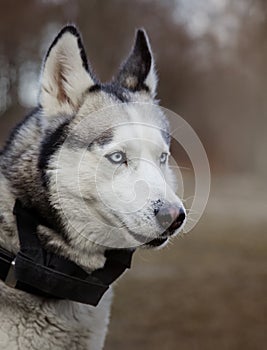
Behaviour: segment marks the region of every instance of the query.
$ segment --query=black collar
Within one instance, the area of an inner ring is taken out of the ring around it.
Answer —
[[[20,243],[20,250],[16,256],[0,247],[0,279],[4,281],[9,286],[29,293],[48,298],[66,299],[96,306],[111,284],[131,265],[131,260],[135,249],[117,249],[107,250],[105,254],[106,260],[104,267],[96,270],[89,274],[73,262],[63,257],[45,250],[36,234],[36,229],[40,222],[40,218],[32,214],[32,211],[23,207],[20,201],[17,198],[14,208],[14,214],[16,215],[17,225]]]

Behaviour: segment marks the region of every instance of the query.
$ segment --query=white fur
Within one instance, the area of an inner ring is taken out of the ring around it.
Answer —
[[[134,247],[158,237],[163,231],[155,217],[152,204],[160,199],[163,204],[174,204],[183,208],[183,204],[175,192],[176,188],[171,171],[167,164],[160,165],[159,159],[162,152],[170,153],[168,147],[163,138],[159,122],[161,115],[157,106],[146,103],[128,103],[113,105],[105,108],[97,113],[84,116],[73,130],[73,136],[80,135],[88,129],[89,125],[95,125],[100,120],[107,120],[112,116],[113,141],[105,145],[99,146],[95,145],[91,151],[87,151],[87,144],[82,148],[73,148],[68,140],[54,156],[48,172],[50,179],[50,191],[53,195],[52,200],[55,207],[61,210],[71,233],[73,244],[84,247],[84,252],[96,250],[98,255],[99,245],[114,248],[123,248]],[[105,156],[116,151],[122,151],[126,153],[128,160],[128,165],[117,166],[111,163]],[[129,230],[139,236],[137,237],[132,235]],[[88,145],[91,139],[88,135]]]
[[[22,292],[13,290],[6,286],[0,280],[0,297],[5,300],[5,304],[1,304],[0,315],[1,320],[0,327],[0,350],[61,350],[65,349],[78,350],[99,350],[103,348],[107,328],[109,321],[110,307],[112,296],[111,290],[106,293],[98,306],[94,307],[81,304],[69,301],[58,301],[41,299]]]

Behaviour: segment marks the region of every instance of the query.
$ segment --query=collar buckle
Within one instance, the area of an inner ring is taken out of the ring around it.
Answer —
[[[17,280],[15,274],[15,258],[11,263],[11,264],[8,271],[5,281],[4,281],[6,285],[7,285],[12,288],[15,288],[17,283]]]

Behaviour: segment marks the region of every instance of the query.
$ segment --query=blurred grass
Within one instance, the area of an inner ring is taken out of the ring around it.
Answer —
[[[116,349],[177,350],[262,350],[267,348],[267,219],[264,214],[261,219],[251,220],[257,209],[251,205],[251,217],[246,215],[234,218],[214,213],[214,207],[211,201],[205,216],[191,234],[175,239],[173,243],[161,251],[142,251],[136,254],[132,269],[121,279],[116,287],[111,323],[105,349],[110,350]]]

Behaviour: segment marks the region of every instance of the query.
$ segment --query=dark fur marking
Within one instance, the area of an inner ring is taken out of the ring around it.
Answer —
[[[60,216],[56,209],[53,208],[50,204],[48,193],[48,182],[49,180],[46,173],[47,168],[49,161],[51,157],[64,142],[67,136],[67,132],[69,121],[65,121],[65,122],[61,124],[58,128],[46,137],[43,141],[41,145],[40,154],[38,161],[38,167],[40,171],[41,179],[42,183],[45,188],[45,192],[47,193],[46,199],[47,205],[47,215],[46,217],[49,223],[52,223],[52,226],[57,233],[62,237],[67,244],[71,242],[70,238],[66,233]]]
[[[46,173],[47,166],[50,158],[56,151],[64,142],[68,133],[66,131],[70,121],[66,121],[60,125],[53,133],[49,134],[48,135],[43,141],[41,145],[40,155],[39,157],[38,164],[38,168],[40,169],[43,186],[47,188],[48,181]]]
[[[114,81],[115,82],[103,84],[99,83],[92,86],[88,89],[88,91],[89,93],[101,91],[108,93],[106,94],[111,94],[117,98],[120,102],[129,102],[130,98],[128,93],[127,90],[116,82]]]
[[[96,85],[92,85],[88,90],[89,94],[91,92],[96,92],[101,90],[101,85],[99,84],[94,84]]]
[[[90,147],[94,144],[98,144],[99,146],[103,146],[111,142],[113,138],[113,134],[112,129],[107,129],[98,137],[90,144],[88,148],[90,149]]]
[[[103,84],[101,87],[102,90],[108,94],[110,94],[114,95],[122,102],[128,102],[129,100],[129,96],[126,89],[121,86],[115,82],[114,82],[107,84]]]

